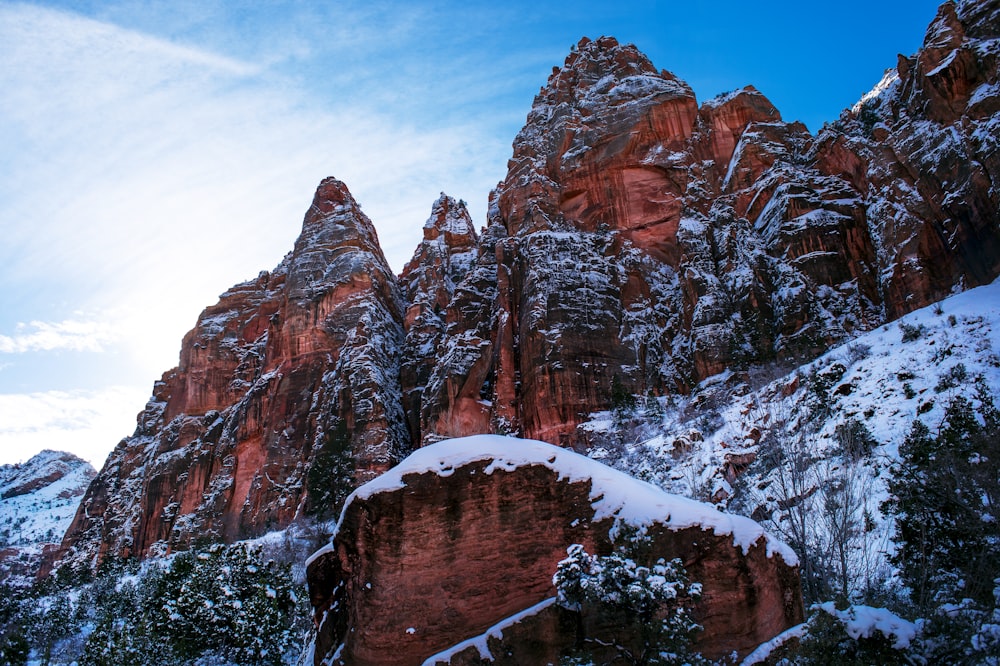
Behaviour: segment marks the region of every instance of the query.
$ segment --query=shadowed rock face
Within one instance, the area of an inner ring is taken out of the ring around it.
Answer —
[[[399,277],[407,307],[403,324],[406,330],[401,371],[403,399],[411,435],[417,442],[421,431],[446,433],[452,429],[470,432],[485,432],[490,430],[488,414],[478,390],[464,395],[458,386],[441,387],[433,400],[427,400],[426,404],[435,406],[435,410],[422,413],[423,395],[431,374],[440,360],[435,352],[445,335],[458,324],[469,325],[474,318],[447,310],[459,287],[468,278],[479,254],[479,239],[464,203],[442,194],[435,204],[423,230],[424,238]],[[450,424],[448,420],[458,420],[459,424]]]
[[[900,57],[896,70],[888,70],[880,85],[835,125],[819,133],[816,140],[816,164],[819,171],[846,179],[864,195],[866,220],[879,278],[879,286],[886,315],[891,319],[942,298],[956,288],[966,288],[991,282],[1000,270],[1000,193],[994,185],[1000,175],[1000,86],[997,47],[1000,30],[1000,2],[945,2],[927,31],[923,47],[913,58]]]
[[[814,136],[799,122],[787,122],[761,93],[749,86],[698,105],[690,88],[669,72],[657,70],[635,47],[607,38],[581,41],[536,97],[525,126],[516,137],[507,176],[494,193],[478,259],[446,308],[450,322],[437,339],[434,364],[421,395],[419,442],[493,429],[566,445],[579,444],[576,426],[589,412],[609,408],[614,377],[635,394],[686,391],[703,379],[728,369],[811,357],[834,344],[943,297],[952,290],[990,282],[1000,271],[1000,195],[993,185],[1000,177],[1000,83],[997,71],[998,3],[944,3],[916,57],[903,59],[860,104]]]
[[[743,654],[801,620],[802,613],[797,569],[771,550],[781,550],[750,520],[724,516],[711,508],[654,491],[651,487],[575,454],[522,440],[480,437],[434,444],[403,462],[387,483],[383,478],[361,488],[346,508],[333,545],[313,558],[308,570],[311,597],[320,626],[316,655],[317,665],[339,648],[343,664],[421,664],[423,660],[555,595],[552,577],[569,544],[584,543],[590,552],[610,552],[609,533],[618,520],[629,521],[636,502],[653,518],[645,517],[652,546],[651,559],[680,557],[692,579],[704,583],[704,596],[697,615],[705,628],[697,647],[714,658],[735,651]],[[554,607],[543,611],[536,628],[520,627],[514,645],[535,645],[529,664],[543,658],[558,659],[558,651],[575,645],[577,623],[560,621],[560,611]],[[446,452],[458,448],[475,452],[453,461]],[[413,459],[430,460],[441,451],[438,464],[429,470]],[[611,515],[601,501],[613,501],[620,518]],[[708,523],[698,524],[684,518],[693,511]],[[649,512],[649,491],[661,505]]]
[[[63,542],[64,555],[89,561],[109,555],[142,557],[188,547],[194,539],[234,541],[281,527],[303,511],[324,509],[315,493],[310,495],[308,472],[319,457],[343,478],[327,478],[346,488],[369,479],[396,463],[409,446],[398,386],[399,351],[402,341],[402,304],[396,280],[386,264],[372,226],[342,182],[329,178],[319,186],[294,249],[274,271],[232,288],[201,315],[195,328],[185,337],[178,367],[164,374],[145,410],[139,415],[136,433],[119,444],[89,489]],[[331,461],[331,449],[343,459]]]

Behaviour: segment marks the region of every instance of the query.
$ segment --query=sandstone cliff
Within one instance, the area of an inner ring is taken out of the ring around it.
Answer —
[[[711,507],[671,495],[579,455],[544,443],[494,436],[482,436],[436,443],[417,451],[384,476],[358,489],[347,502],[332,544],[312,557],[308,570],[311,597],[319,624],[315,663],[382,664],[479,663],[480,648],[460,645],[509,618],[521,626],[504,634],[518,637],[509,649],[522,650],[520,663],[557,663],[560,653],[578,644],[577,622],[560,622],[560,609],[544,602],[557,594],[551,580],[570,543],[585,544],[591,552],[609,552],[616,534],[628,526],[644,529],[651,539],[649,558],[681,558],[692,580],[703,582],[705,592],[696,614],[704,629],[695,646],[712,658],[735,652],[743,654],[803,619],[795,555],[749,519],[721,514]],[[495,638],[492,651],[501,663],[519,663],[501,658],[509,647]],[[533,624],[518,622],[526,610]],[[487,650],[488,637],[475,642]]]
[[[372,478],[397,462],[409,447],[398,383],[403,307],[396,279],[386,264],[373,227],[343,183],[331,178],[320,184],[293,250],[274,271],[229,289],[215,306],[206,309],[183,342],[179,366],[165,374],[138,420],[136,433],[118,444],[85,497],[62,545],[67,558],[92,561],[108,554],[143,557],[186,548],[194,541],[233,541],[287,525],[297,515],[328,510],[353,486]]]
[[[615,377],[633,394],[685,392],[702,380],[727,369],[802,359],[959,289],[990,282],[1000,271],[1000,194],[993,185],[1000,176],[998,142],[997,3],[946,3],[930,27],[921,52],[900,62],[861,103],[813,137],[801,123],[787,122],[760,92],[749,86],[698,105],[690,88],[671,73],[657,70],[636,48],[606,37],[581,41],[536,97],[525,127],[516,138],[507,176],[495,190],[477,261],[445,310],[449,325],[437,339],[436,362],[421,395],[419,442],[483,431],[512,432],[569,446],[579,442],[575,427],[586,413],[609,407]]]
[[[570,447],[582,444],[577,425],[593,412],[611,407],[615,386],[635,395],[687,392],[704,379],[722,372],[805,358],[956,290],[989,282],[1000,267],[1000,79],[998,75],[998,2],[944,3],[916,56],[903,58],[859,104],[813,136],[801,123],[785,121],[762,93],[750,86],[699,104],[687,83],[655,66],[634,47],[607,37],[581,41],[538,94],[514,145],[506,176],[493,193],[486,228],[477,234],[463,203],[441,196],[424,227],[424,238],[398,282],[384,262],[373,227],[341,182],[322,182],[294,249],[275,270],[231,289],[204,313],[183,342],[179,366],[158,382],[134,434],[117,447],[89,491],[63,543],[64,552],[91,561],[108,553],[146,555],[186,547],[194,538],[234,540],[286,525],[302,514],[329,515],[352,488],[391,466],[412,446],[481,432],[512,433]]]

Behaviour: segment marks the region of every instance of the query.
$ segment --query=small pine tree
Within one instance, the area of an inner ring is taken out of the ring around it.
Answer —
[[[869,456],[877,446],[877,442],[865,424],[856,417],[851,417],[835,427],[834,436],[840,450],[847,458],[853,461],[859,461]]]
[[[982,378],[976,380],[975,402],[962,395],[950,400],[941,423],[933,431],[918,419],[900,449],[901,460],[888,483],[890,494],[882,509],[895,518],[896,552],[889,558],[898,568],[917,612],[925,617],[920,638],[922,658],[928,663],[1000,664],[1000,637],[997,593],[1000,577],[1000,528],[997,503],[1000,499],[1000,414]]]
[[[946,602],[953,603],[963,598],[969,598],[984,606],[992,603],[993,579],[1000,577],[1000,530],[997,504],[1000,500],[1000,421],[991,396],[981,386],[978,393],[979,409],[965,396],[955,397],[946,408],[943,420],[935,433],[917,419],[900,449],[901,460],[888,483],[890,496],[882,510],[895,517],[897,550],[890,560],[898,567],[918,609],[925,612]]]
[[[7,664],[11,666],[21,666],[27,663],[30,650],[30,645],[22,630],[17,627],[7,627],[0,636],[0,663]]]
[[[609,636],[584,636],[583,641],[595,650],[612,648],[617,658],[632,664],[671,665],[708,663],[690,649],[695,634],[702,628],[692,618],[692,608],[701,596],[701,584],[690,582],[680,560],[666,561],[660,558],[651,566],[643,566],[630,556],[648,549],[649,540],[633,537],[627,541],[627,552],[617,550],[606,556],[589,555],[580,543],[569,546],[566,558],[558,564],[553,580],[558,592],[559,603],[565,608],[579,612],[582,617],[603,617],[618,629]],[[572,663],[581,663],[582,654],[566,655]]]
[[[664,413],[664,409],[659,400],[653,392],[652,390],[649,390],[646,395],[644,403],[644,414],[645,418],[651,421],[658,422],[662,420]]]
[[[0,663],[9,664],[13,666],[20,666],[27,663],[30,647],[25,631],[21,610],[24,599],[25,593],[15,589],[10,589],[0,596]],[[26,603],[31,603],[32,599],[28,599]]]
[[[336,516],[346,498],[354,487],[354,462],[351,450],[350,434],[345,421],[339,418],[330,431],[325,434],[323,441],[310,466],[306,479],[308,498],[306,513],[321,520]]]
[[[636,408],[636,400],[634,395],[625,388],[617,374],[612,377],[611,394],[611,401],[612,409],[616,416],[620,416],[624,419],[631,415]]]

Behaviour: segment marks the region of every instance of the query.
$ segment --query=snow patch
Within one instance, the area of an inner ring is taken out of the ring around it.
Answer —
[[[491,637],[497,640],[502,639],[504,630],[518,623],[526,618],[537,614],[556,603],[556,597],[546,599],[539,603],[504,619],[489,628],[482,634],[461,642],[441,652],[430,657],[423,662],[422,666],[433,666],[440,663],[448,664],[458,654],[470,647],[477,647],[480,659],[493,661],[493,656],[488,647],[488,642]]]
[[[770,657],[773,652],[790,640],[797,639],[801,639],[805,634],[808,627],[807,623],[802,623],[791,628],[779,634],[770,640],[762,644],[745,657],[739,666],[752,666],[756,664],[763,663]]]
[[[882,78],[871,90],[864,94],[852,108],[852,113],[858,114],[864,105],[871,100],[879,100],[887,91],[891,91],[900,82],[898,71],[894,68],[890,68],[885,71]]]
[[[892,647],[897,650],[907,649],[916,635],[916,625],[895,615],[886,609],[859,605],[852,606],[844,610],[836,609],[834,602],[825,602],[817,607],[838,620],[844,625],[846,633],[853,639],[870,638],[876,631],[882,633],[886,638],[894,641]]]

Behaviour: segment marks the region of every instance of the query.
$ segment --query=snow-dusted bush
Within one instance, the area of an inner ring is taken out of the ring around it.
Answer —
[[[261,559],[255,550],[243,544],[231,546],[213,546],[206,550],[183,553],[174,558],[169,567],[149,578],[140,594],[140,625],[151,634],[169,643],[175,654],[182,659],[191,659],[207,653],[216,653],[238,664],[279,664],[284,653],[297,641],[291,622],[296,600],[288,568]]]
[[[86,582],[67,583],[67,576],[26,589],[9,590],[0,597],[0,663],[15,665],[28,663],[89,666],[174,666],[182,664],[254,665],[281,664],[300,646],[307,614],[298,599],[288,566],[263,559],[258,549],[245,543],[182,553],[171,558],[140,564],[133,560],[109,560]]]
[[[856,417],[852,416],[836,426],[834,430],[834,438],[838,446],[839,451],[849,459],[853,461],[859,461],[871,455],[878,443],[864,423]]]
[[[591,647],[611,648],[624,663],[661,665],[709,663],[691,651],[691,642],[701,627],[692,619],[692,608],[701,596],[701,584],[689,581],[680,559],[668,561],[661,558],[648,567],[635,560],[648,545],[648,540],[632,535],[623,539],[624,548],[603,556],[591,555],[579,543],[569,546],[566,558],[558,564],[553,580],[558,592],[559,603],[565,608],[579,612],[586,619],[596,617],[607,619],[617,630],[606,636],[585,636],[583,641]],[[585,656],[569,656],[566,663],[587,663]]]
[[[16,587],[5,587],[0,598],[0,663],[12,666],[17,666],[28,663],[53,664],[69,663],[80,647],[77,638],[82,625],[71,590],[58,587],[51,581],[28,588]]]
[[[927,330],[923,324],[914,324],[906,322],[900,322],[899,325],[901,332],[901,341],[904,343],[912,342],[918,340],[923,337]]]
[[[917,626],[885,609],[858,605],[838,610],[832,602],[815,605],[805,627],[799,646],[778,663],[784,666],[825,666],[831,664],[861,666],[870,666],[877,663],[881,666],[913,664],[913,653],[910,648],[917,632]]]

